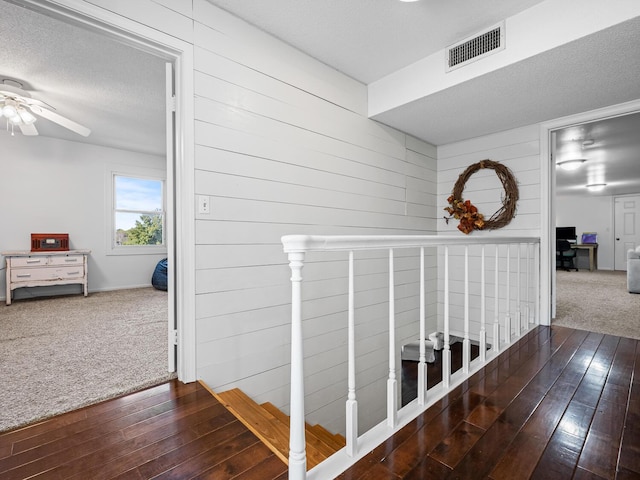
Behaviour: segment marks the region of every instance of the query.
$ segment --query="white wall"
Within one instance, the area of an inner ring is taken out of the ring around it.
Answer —
[[[446,201],[458,177],[467,167],[484,159],[497,161],[507,166],[512,172],[518,184],[519,198],[515,217],[505,228],[492,231],[474,231],[468,235],[475,237],[508,236],[540,236],[540,181],[539,126],[533,125],[438,147],[438,211],[443,213],[438,220],[438,233],[464,235],[457,230],[457,221],[452,220],[446,225],[444,208],[448,205]],[[475,173],[466,183],[463,198],[472,202],[487,219],[501,206],[503,188],[493,170],[486,169]],[[452,249],[450,261],[451,301],[451,314],[452,329],[462,331],[463,312],[464,276],[463,249]],[[470,251],[470,331],[478,333],[479,329],[480,288],[479,283],[479,247]],[[501,247],[500,255],[503,259],[500,264],[501,272],[499,292],[501,298],[506,297],[506,263],[504,259],[507,247]],[[439,321],[442,322],[443,276],[443,263],[440,257],[439,267]],[[493,278],[487,277],[487,298],[494,298]],[[517,253],[514,248],[511,254],[511,269],[515,272]],[[489,301],[487,305],[487,319],[493,319],[493,302]],[[487,251],[489,265],[493,264],[494,247]],[[520,272],[525,272],[524,259],[527,252],[522,248],[521,255],[522,267]],[[511,282],[511,299],[516,299],[513,289],[515,280]],[[489,343],[493,341],[490,329],[488,329]]]
[[[140,168],[144,171],[166,170],[164,158],[43,137],[10,136],[6,131],[0,131],[1,166],[0,185],[0,199],[4,206],[0,211],[0,223],[2,230],[0,241],[0,251],[30,250],[30,233],[69,233],[70,248],[90,249],[89,264],[89,291],[112,290],[150,285],[153,268],[162,255],[107,256],[108,231],[106,217],[108,213],[106,187],[112,169]],[[78,285],[69,286],[22,288],[13,291],[16,299],[34,296],[81,291]],[[4,298],[6,280],[3,269],[0,273],[0,295]],[[0,257],[1,269],[5,267],[4,257]]]
[[[289,400],[290,319],[290,273],[279,237],[286,234],[390,234],[435,233],[436,148],[367,119],[367,88],[204,1],[140,0],[134,3],[93,0],[88,2],[194,45],[195,131],[195,194],[211,196],[211,214],[196,214],[196,270],[184,276],[195,275],[196,297],[197,375],[218,392],[238,386],[258,402],[270,401],[287,412]],[[346,256],[310,256],[303,272],[305,284],[304,324],[307,384],[306,408],[310,422],[320,422],[332,431],[343,431],[346,394]],[[387,374],[387,262],[384,252],[357,256],[356,272],[359,388],[361,427],[373,425],[384,417],[384,384]],[[396,265],[398,344],[418,336],[417,293],[418,265],[407,258],[417,252],[399,253]],[[374,261],[366,264],[360,259],[374,255]],[[435,306],[435,292],[427,300]]]
[[[197,359],[198,375],[218,392],[238,385],[257,401],[270,401],[287,411],[289,399],[290,313],[290,274],[279,237],[296,233],[335,234],[430,233],[435,231],[435,148],[366,119],[366,87],[323,65],[202,1],[195,1],[196,194],[211,195],[212,213],[196,217],[196,304],[198,351]],[[344,402],[346,398],[346,255],[310,256],[303,272],[305,283],[304,325],[307,385],[306,408],[310,423],[319,422],[332,431],[344,431]],[[361,427],[371,426],[384,418],[384,383],[388,374],[387,351],[387,262],[384,252],[366,267],[358,259],[356,268],[357,346]],[[417,265],[400,254],[396,266],[398,343],[417,337]]]
[[[613,196],[595,196],[591,195],[575,196],[567,196],[557,195],[555,200],[556,216],[556,226],[563,227],[575,226],[579,242],[582,232],[598,232],[598,270],[614,270],[614,233]],[[580,251],[578,255],[578,268],[589,268],[588,251]]]

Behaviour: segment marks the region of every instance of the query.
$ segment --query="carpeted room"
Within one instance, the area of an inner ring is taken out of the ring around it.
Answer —
[[[0,432],[44,418],[165,381],[174,375],[167,373],[167,293],[150,287],[91,293],[86,298],[80,295],[45,297],[14,301],[11,306],[2,306],[3,335],[0,341],[0,357],[2,361],[2,379],[3,387],[0,391]]]
[[[627,277],[625,271],[602,270],[586,270],[570,271],[557,270],[557,313],[553,323],[562,326],[631,338],[640,339],[640,294],[629,293],[627,289]]]

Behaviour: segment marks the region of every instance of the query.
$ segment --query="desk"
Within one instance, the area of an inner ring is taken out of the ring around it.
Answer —
[[[594,244],[572,244],[570,248],[581,250],[589,250],[589,270],[592,271],[597,270],[597,253],[598,243]],[[576,261],[577,263],[577,258]]]
[[[87,257],[90,252],[89,250],[70,250],[66,251],[34,252],[20,251],[2,252],[6,260],[6,305],[10,305],[12,300],[12,291],[18,288],[27,287],[73,284],[82,284],[84,296],[88,295],[88,287]]]

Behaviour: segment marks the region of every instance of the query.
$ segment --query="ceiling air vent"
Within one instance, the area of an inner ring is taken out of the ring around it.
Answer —
[[[505,47],[504,22],[501,23],[486,30],[476,35],[467,38],[451,46],[446,49],[447,57],[446,71],[450,71],[497,52],[503,50]]]

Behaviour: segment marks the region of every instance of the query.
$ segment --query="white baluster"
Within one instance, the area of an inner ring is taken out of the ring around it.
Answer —
[[[291,278],[292,286],[292,315],[291,338],[291,386],[290,409],[290,426],[289,479],[294,480],[304,480],[306,476],[306,461],[304,395],[303,348],[302,321],[302,269],[304,265],[304,253],[298,252],[292,252],[288,254],[289,264],[292,274]]]
[[[505,328],[505,342],[508,346],[511,342],[511,324],[510,301],[510,258],[511,244],[507,245],[506,270],[506,305]]]
[[[443,384],[445,388],[449,388],[451,375],[451,353],[450,349],[449,324],[449,250],[447,245],[444,248],[444,345],[442,355],[442,374]]]
[[[348,396],[346,404],[346,454],[351,457],[357,453],[358,418],[357,411],[358,407],[356,397],[355,366],[355,338],[354,277],[354,256],[353,251],[349,251],[349,258],[348,300]]]
[[[493,336],[493,349],[497,354],[500,350],[500,334],[499,311],[499,245],[496,244],[495,249],[494,288],[494,313]]]
[[[426,355],[425,341],[426,341],[426,323],[425,294],[425,284],[424,251],[424,246],[420,250],[420,322],[419,345],[420,343],[418,370],[418,401],[419,405],[425,405],[426,401],[427,378]]]
[[[515,320],[516,336],[521,337],[522,327],[521,302],[521,245],[517,243],[517,259],[516,294],[516,305]]]
[[[469,322],[469,264],[468,253],[469,247],[465,244],[464,263],[465,261],[464,270],[464,327],[463,350],[463,354],[462,369],[465,374],[469,373],[470,356]]]
[[[482,244],[481,251],[481,314],[480,325],[479,348],[480,360],[482,364],[486,361],[486,296],[485,273],[485,246]]]
[[[540,245],[539,243],[533,246],[533,275],[534,279],[533,284],[535,287],[533,299],[533,323],[540,326]]]
[[[529,325],[531,321],[530,316],[531,312],[530,303],[530,289],[531,263],[532,259],[531,254],[531,250],[532,244],[528,243],[526,245],[526,283],[526,296],[524,318],[524,329],[527,330],[529,329]]]
[[[397,418],[397,381],[396,377],[395,316],[394,271],[394,264],[393,249],[389,249],[389,254],[389,377],[387,383],[387,425],[392,428],[395,427]]]

